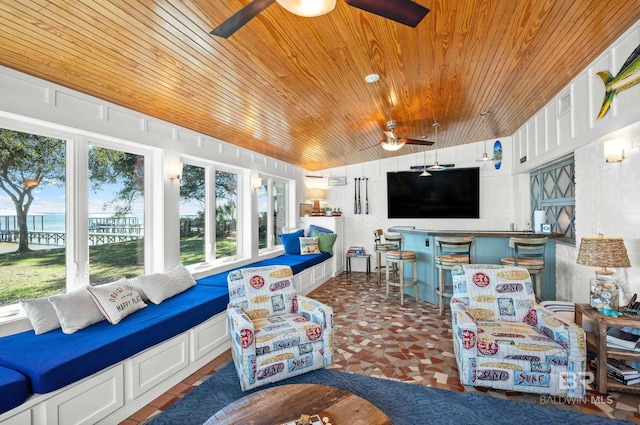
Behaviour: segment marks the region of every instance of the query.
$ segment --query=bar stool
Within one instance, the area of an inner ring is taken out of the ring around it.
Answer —
[[[435,237],[437,255],[435,260],[436,267],[439,271],[438,285],[436,288],[436,293],[439,298],[439,315],[444,315],[444,298],[451,298],[453,295],[453,289],[451,285],[445,285],[445,270],[450,270],[454,267],[461,264],[471,264],[471,256],[470,252],[474,237]]]
[[[514,257],[501,258],[501,264],[505,265],[518,266],[526,268],[535,280],[535,289],[536,299],[539,301],[543,300],[542,291],[542,273],[544,269],[544,252],[548,237],[536,238],[525,238],[511,237],[509,240],[509,247],[514,249]]]
[[[417,279],[417,271],[416,252],[402,250],[402,239],[400,236],[400,249],[387,251],[386,256],[387,265],[386,272],[386,299],[389,295],[389,287],[392,286],[399,287],[400,291],[400,295],[401,305],[403,305],[405,287],[413,287],[414,291],[415,299],[418,300]],[[413,264],[412,273],[407,284],[406,279],[404,276],[404,267],[406,263]],[[391,269],[398,271],[396,272],[397,280],[393,280],[390,275]],[[389,236],[385,235],[385,240],[389,240]]]
[[[377,285],[381,287],[382,275],[382,269],[385,268],[386,270],[386,253],[390,250],[397,250],[399,246],[397,242],[395,243],[390,243],[385,239],[385,243],[382,243],[381,240],[383,233],[382,229],[378,229],[374,231],[374,251],[376,254],[376,273]],[[384,265],[381,265],[382,261],[383,253],[384,255]]]

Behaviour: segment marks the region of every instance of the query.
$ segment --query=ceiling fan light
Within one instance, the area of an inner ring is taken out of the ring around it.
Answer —
[[[304,17],[314,17],[323,15],[329,13],[334,9],[337,0],[276,0],[280,5],[288,11],[296,15]]]
[[[403,147],[405,143],[406,142],[401,142],[396,140],[392,142],[390,141],[385,141],[381,142],[382,148],[388,151],[396,151]]]

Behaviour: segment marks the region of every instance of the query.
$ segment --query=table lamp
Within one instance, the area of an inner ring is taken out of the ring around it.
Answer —
[[[599,267],[603,267],[596,271],[596,279],[591,279],[590,292],[590,302],[591,306],[599,310],[617,310],[619,302],[619,289],[613,277],[614,272],[606,269],[609,267],[630,267],[630,262],[622,238],[611,238],[600,235],[596,237],[582,237],[576,264]]]
[[[309,200],[310,198],[313,202],[313,209],[317,211],[318,210],[320,209],[319,202],[320,200],[324,200],[326,197],[326,190],[321,188],[310,188],[308,191]]]

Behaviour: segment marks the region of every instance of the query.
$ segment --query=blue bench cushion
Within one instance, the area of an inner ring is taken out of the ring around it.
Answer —
[[[26,377],[20,373],[14,370],[2,367],[0,367],[0,414],[20,405],[25,401],[30,394],[30,386]]]
[[[227,288],[220,288],[202,285],[197,285],[157,305],[151,304],[129,316],[116,325],[103,321],[70,335],[62,333],[60,329],[36,336],[33,330],[4,337],[0,344],[0,365],[20,372],[28,378],[33,392],[42,394],[58,389],[91,375],[185,331],[221,312],[225,311],[229,300]]]
[[[323,252],[319,254],[303,255],[284,254],[273,258],[262,260],[242,267],[240,268],[265,266],[272,265],[283,265],[291,267],[294,275],[299,273],[308,268],[321,263],[332,257],[330,253]],[[202,285],[218,287],[227,289],[227,277],[230,272],[225,272],[205,277],[197,280],[197,284]]]

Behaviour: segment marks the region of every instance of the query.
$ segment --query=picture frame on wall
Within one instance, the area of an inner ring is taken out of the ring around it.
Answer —
[[[312,204],[300,204],[300,217],[310,216],[312,212]]]
[[[328,180],[328,185],[331,186],[343,186],[347,184],[346,177],[347,176],[343,177],[329,177]]]

